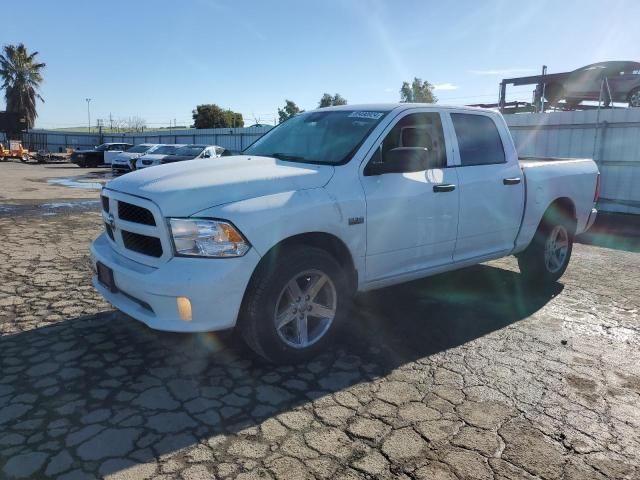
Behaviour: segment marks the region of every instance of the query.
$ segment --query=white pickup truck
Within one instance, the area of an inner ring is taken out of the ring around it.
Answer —
[[[595,219],[599,182],[598,166],[590,159],[520,159],[501,114],[487,110],[419,104],[375,105],[328,107],[295,116],[264,135],[240,155],[225,158],[197,160],[138,171],[109,182],[101,193],[105,231],[91,244],[95,287],[111,304],[154,329],[186,332],[213,331],[238,327],[249,345],[259,354],[272,361],[295,361],[314,355],[348,317],[350,299],[355,292],[383,287],[516,254],[522,274],[534,284],[554,282],[563,274],[569,261],[574,236],[588,229]]]

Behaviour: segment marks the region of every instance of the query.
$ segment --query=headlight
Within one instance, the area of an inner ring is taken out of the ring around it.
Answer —
[[[250,244],[234,226],[225,221],[204,219],[190,219],[170,218],[169,222],[176,255],[183,256],[222,257],[241,257],[250,249]]]

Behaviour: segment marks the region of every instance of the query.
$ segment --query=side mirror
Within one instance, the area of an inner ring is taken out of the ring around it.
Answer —
[[[204,152],[203,154],[203,158],[209,158],[211,157],[211,153],[207,151],[208,152]]]
[[[430,157],[429,150],[423,147],[398,147],[389,151],[385,154],[382,162],[373,162],[368,165],[366,171],[366,175],[380,175],[390,173],[403,173],[427,170]]]

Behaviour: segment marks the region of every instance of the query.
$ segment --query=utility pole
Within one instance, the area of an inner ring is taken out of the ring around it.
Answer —
[[[110,112],[109,116],[110,126],[110,130],[113,134],[113,122],[112,115]]]
[[[90,107],[90,103],[92,99],[90,98],[85,98],[85,99],[87,103],[88,121],[89,135],[91,132],[91,126]]]

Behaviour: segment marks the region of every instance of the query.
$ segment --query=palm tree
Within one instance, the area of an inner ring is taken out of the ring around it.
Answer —
[[[35,58],[39,52],[28,53],[25,45],[21,43],[17,45],[4,45],[2,54],[0,54],[0,77],[3,82],[1,88],[5,90],[6,110],[10,112],[16,112],[25,118],[27,128],[32,128],[37,117],[36,104],[36,99],[44,100],[38,92],[43,79],[40,71],[47,65],[43,63],[38,63]]]

